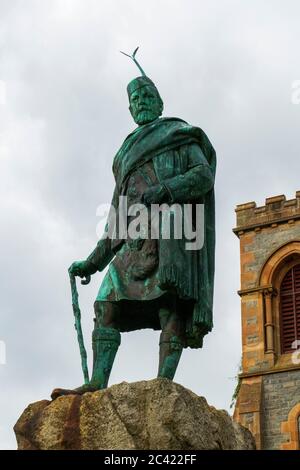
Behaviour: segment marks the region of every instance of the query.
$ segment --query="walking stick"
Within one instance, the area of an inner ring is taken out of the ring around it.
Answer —
[[[72,304],[75,321],[75,328],[77,332],[77,336],[80,352],[81,359],[81,363],[84,379],[84,383],[87,384],[89,383],[89,377],[87,361],[87,355],[84,343],[83,335],[81,325],[81,313],[78,301],[78,293],[76,284],[76,280],[74,275],[70,275],[70,280],[72,296]],[[86,279],[82,280],[81,284],[87,285],[90,281],[90,276],[86,276]]]

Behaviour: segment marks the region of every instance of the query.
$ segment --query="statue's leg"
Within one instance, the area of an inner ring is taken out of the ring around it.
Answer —
[[[163,307],[159,309],[159,314],[162,331],[160,336],[159,351],[159,364],[158,377],[164,377],[173,380],[182,352],[183,346],[184,323],[178,310],[176,297],[174,297]]]
[[[94,305],[96,318],[95,319],[95,327],[93,333],[93,368],[92,377],[89,385],[95,389],[102,389],[107,387],[109,378],[116,354],[120,344],[121,336],[118,327],[119,307],[117,303],[96,301]]]
[[[89,383],[72,390],[68,389],[63,389],[57,388],[51,393],[52,400],[62,395],[77,394],[83,394],[87,392],[91,392],[108,387],[107,386],[110,374],[117,351],[120,344],[120,334],[118,327],[119,307],[117,303],[111,302],[104,302],[96,301],[94,305],[95,313],[95,326],[92,337],[93,343],[93,369],[91,379]]]

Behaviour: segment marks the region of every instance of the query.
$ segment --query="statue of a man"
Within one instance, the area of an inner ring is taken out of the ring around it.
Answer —
[[[70,274],[83,277],[92,275],[110,265],[99,291],[94,305],[95,315],[95,327],[93,333],[93,370],[90,382],[74,390],[56,389],[52,392],[52,398],[67,394],[80,394],[106,388],[121,338],[120,333],[145,328],[160,329],[158,376],[173,379],[183,348],[201,348],[204,336],[212,329],[215,235],[214,184],[216,162],[215,151],[204,132],[199,128],[190,125],[178,118],[162,118],[163,102],[153,81],[144,74],[130,82],[127,88],[130,112],[138,127],[126,138],[114,159],[113,168],[116,184],[111,205],[117,210],[120,198],[127,196],[127,205],[142,203],[148,207],[152,204],[176,204],[182,207],[189,203],[194,209],[198,203],[204,205],[204,243],[201,249],[186,250],[186,237],[165,239],[161,237],[133,239],[129,236],[121,239],[104,236],[86,260],[74,262],[69,269]],[[195,225],[194,214],[191,223]],[[133,217],[128,217],[128,223]]]

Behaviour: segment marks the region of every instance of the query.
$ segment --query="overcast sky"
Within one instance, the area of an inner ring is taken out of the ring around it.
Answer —
[[[262,206],[266,197],[284,193],[291,199],[300,188],[299,171],[300,141],[299,137],[300,105],[292,104],[292,83],[300,78],[300,3],[296,0],[140,0],[0,0],[0,248],[1,252],[0,317],[0,340],[6,343],[7,364],[0,367],[0,449],[17,448],[12,426],[29,403],[48,398],[53,387],[75,387],[82,383],[79,352],[73,322],[67,269],[72,261],[85,258],[96,245],[97,206],[109,202],[113,191],[112,158],[126,136],[135,127],[128,110],[126,84],[139,73],[133,63],[118,51],[132,52],[139,44],[139,59],[146,72],[157,84],[165,105],[164,115],[180,117],[204,129],[217,151],[216,205],[217,235],[214,330],[206,339],[202,350],[184,350],[175,381],[206,397],[211,405],[229,410],[241,353],[239,281],[239,244],[231,229],[235,226],[235,204],[256,200]],[[114,366],[110,384],[156,377],[158,358],[158,332],[145,330],[122,335],[122,344]],[[79,288],[85,338],[90,360],[93,305],[103,274],[97,274],[89,286]]]

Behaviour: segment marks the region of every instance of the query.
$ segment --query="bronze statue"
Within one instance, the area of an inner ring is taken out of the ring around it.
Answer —
[[[110,265],[95,300],[95,327],[93,333],[93,373],[89,382],[74,390],[56,389],[52,392],[52,399],[65,394],[81,394],[107,387],[110,373],[120,342],[122,332],[146,328],[160,329],[158,376],[173,379],[183,348],[201,348],[204,336],[212,329],[215,235],[214,183],[216,164],[216,157],[214,149],[203,131],[177,118],[162,118],[163,102],[153,81],[145,75],[135,58],[136,50],[132,57],[143,74],[130,82],[127,88],[130,112],[138,127],[126,138],[114,159],[113,170],[116,184],[111,205],[118,210],[120,197],[127,198],[127,205],[141,204],[148,208],[153,205],[177,206],[182,209],[189,205],[192,209],[191,225],[195,228],[195,207],[202,204],[204,208],[204,242],[201,249],[186,249],[187,238],[183,235],[180,239],[173,234],[168,238],[161,237],[160,229],[158,237],[111,237],[106,233],[86,260],[74,262],[69,269],[70,276],[88,277]],[[127,216],[127,225],[135,218],[131,215]],[[147,218],[147,224],[151,224],[151,215]]]

